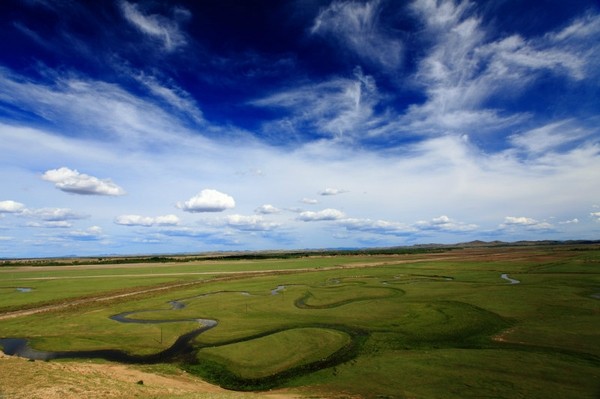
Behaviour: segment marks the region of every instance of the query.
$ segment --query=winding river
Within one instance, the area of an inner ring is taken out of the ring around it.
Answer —
[[[509,281],[509,284],[519,284],[520,282],[520,280],[517,280],[509,277],[508,274],[505,273],[500,275],[501,278],[506,280]]]
[[[156,324],[193,321],[200,323],[200,327],[180,336],[169,348],[154,354],[146,355],[133,355],[123,351],[114,349],[71,351],[41,351],[31,348],[27,339],[21,338],[8,338],[0,339],[0,344],[3,348],[3,352],[8,355],[14,355],[34,360],[48,360],[66,358],[99,358],[126,363],[155,363],[168,361],[179,355],[190,353],[194,350],[190,342],[200,334],[217,326],[218,321],[210,319],[195,318],[162,320],[140,319],[132,318],[131,316],[158,311],[150,309],[146,310],[124,312],[109,317],[113,320],[123,323]],[[175,300],[168,302],[173,310],[183,309],[186,305],[182,302]]]

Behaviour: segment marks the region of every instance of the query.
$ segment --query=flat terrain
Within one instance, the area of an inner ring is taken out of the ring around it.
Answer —
[[[17,353],[39,360],[31,361],[14,356],[0,356],[0,398],[71,397],[243,398],[250,397],[290,398],[297,397],[361,398],[549,398],[599,398],[600,392],[600,247],[590,244],[465,248],[424,253],[344,255],[261,259],[192,260],[187,262],[90,264],[32,265],[13,264],[0,267],[0,338],[25,338],[28,348]],[[14,341],[0,340],[0,345],[7,354],[16,351]]]

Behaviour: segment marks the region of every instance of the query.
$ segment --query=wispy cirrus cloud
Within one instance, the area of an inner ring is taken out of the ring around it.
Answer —
[[[168,18],[158,14],[148,14],[144,12],[138,4],[131,3],[127,1],[121,1],[120,5],[124,18],[142,33],[149,37],[162,43],[165,50],[170,52],[187,44],[187,40],[179,25],[179,21],[188,19],[191,15],[189,11],[183,8],[179,7],[173,9],[173,18]]]
[[[0,100],[13,107],[26,109],[29,115],[53,124],[69,132],[76,131],[79,139],[87,139],[119,142],[124,146],[142,148],[162,148],[167,149],[173,146],[174,140],[183,141],[188,140],[191,135],[182,116],[167,109],[153,99],[135,95],[117,84],[94,80],[69,73],[59,73],[55,71],[46,71],[45,80],[37,80],[25,77],[0,67]],[[194,105],[182,94],[180,106],[185,108],[186,115],[194,112],[186,109]],[[207,144],[199,136],[193,139],[196,145]],[[176,96],[178,91],[172,90],[169,96]]]
[[[369,129],[375,127],[377,120],[373,120],[374,108],[379,101],[379,96],[374,78],[364,74],[360,68],[355,68],[354,73],[354,79],[348,78],[335,78],[319,83],[302,85],[250,102],[256,106],[283,109],[289,111],[289,116],[277,121],[267,123],[262,127],[267,135],[274,135],[278,132],[284,131],[303,140],[317,138],[325,134],[326,138],[340,140],[350,140],[364,136]]]
[[[382,3],[378,0],[365,2],[349,1],[335,1],[321,11],[315,19],[310,31],[314,35],[320,35],[333,40],[337,46],[341,44],[343,50],[352,52],[364,60],[390,71],[397,69],[401,64],[403,57],[403,43],[399,39],[387,34],[384,28],[379,22],[379,16],[382,11]]]
[[[79,171],[65,167],[48,170],[42,175],[42,179],[50,182],[55,183],[55,187],[62,191],[75,194],[88,195],[119,196],[125,195],[125,190],[108,179],[100,179],[96,177],[81,173]]]
[[[473,2],[446,0],[441,1],[417,0],[410,7],[413,13],[421,20],[429,38],[434,38],[433,43],[422,60],[415,75],[415,82],[423,87],[427,96],[426,103],[411,106],[404,119],[411,129],[427,133],[462,133],[466,130],[490,131],[490,125],[496,129],[513,125],[531,116],[526,113],[487,107],[488,100],[501,96],[519,97],[528,86],[547,73],[570,80],[578,81],[593,74],[598,61],[600,31],[598,27],[600,16],[594,15],[572,21],[570,25],[559,31],[532,38],[525,38],[517,34],[508,34],[494,39],[480,17]]]
[[[189,93],[173,84],[165,84],[155,77],[151,75],[141,73],[135,76],[136,80],[148,89],[152,94],[161,99],[171,106],[180,111],[185,115],[189,116],[194,120],[199,123],[203,122],[203,115],[195,101]]]
[[[590,129],[586,129],[580,126],[574,120],[561,120],[563,121],[554,122],[519,134],[515,134],[509,137],[511,143],[517,148],[532,154],[541,154],[546,152],[559,150],[571,144],[593,135],[594,131]]]

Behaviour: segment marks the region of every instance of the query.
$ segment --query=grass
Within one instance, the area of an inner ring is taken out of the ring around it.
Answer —
[[[0,273],[0,299],[5,299],[5,307],[26,308],[58,298],[72,298],[175,282],[198,281],[197,285],[106,302],[88,303],[76,307],[0,321],[0,337],[29,337],[34,348],[52,350],[120,349],[132,354],[153,354],[167,348],[179,336],[198,327],[196,322],[178,320],[203,318],[217,320],[218,325],[192,340],[192,354],[174,359],[185,369],[228,388],[245,390],[287,386],[307,395],[424,398],[453,397],[540,398],[544,397],[591,398],[600,394],[600,300],[591,296],[600,292],[600,248],[542,247],[455,250],[449,253],[370,256],[345,256],[209,261],[183,263],[101,267],[67,270],[20,269]],[[171,321],[163,324],[121,324],[107,317],[125,311],[142,311],[131,318]],[[30,281],[33,291],[24,294],[6,287],[24,286],[23,281]],[[522,282],[513,286],[499,277],[504,272]],[[42,273],[62,280],[24,280]],[[186,306],[175,310],[168,302],[174,300]],[[123,278],[130,274],[145,275],[139,279]]]
[[[198,358],[223,364],[232,372],[242,378],[253,379],[265,377],[276,374],[291,368],[317,361],[330,356],[338,350],[350,343],[350,338],[345,332],[321,328],[299,328],[274,333],[269,335],[251,340],[216,347],[201,349],[198,353]],[[261,357],[257,354],[266,354]]]

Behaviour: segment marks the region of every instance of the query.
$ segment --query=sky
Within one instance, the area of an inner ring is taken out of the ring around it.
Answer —
[[[287,1],[253,0],[145,1],[3,0],[0,4],[0,175],[0,258],[181,253],[283,249],[354,248],[488,241],[600,239],[600,3],[595,0],[539,0]]]

